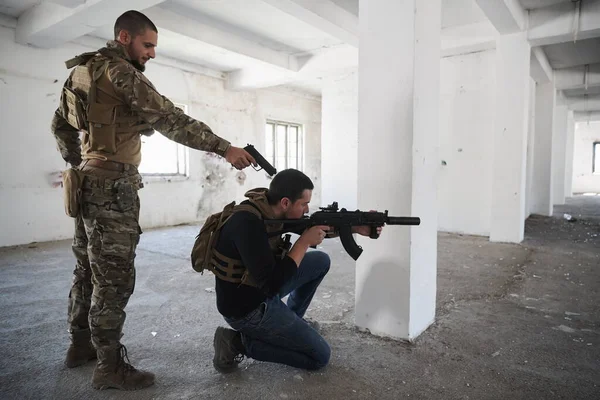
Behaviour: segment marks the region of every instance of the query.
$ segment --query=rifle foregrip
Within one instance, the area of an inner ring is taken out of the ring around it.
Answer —
[[[255,149],[253,145],[249,144],[243,149],[246,151],[255,159],[259,166],[267,172],[271,176],[277,173],[277,170]]]

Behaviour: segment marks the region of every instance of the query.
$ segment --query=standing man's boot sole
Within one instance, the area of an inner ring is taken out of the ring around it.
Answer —
[[[126,391],[133,391],[138,390],[154,385],[154,377],[152,377],[152,382],[142,382],[134,385],[130,383],[124,384],[118,384],[114,382],[110,381],[104,381],[94,382],[92,379],[92,387],[97,390],[116,389]]]

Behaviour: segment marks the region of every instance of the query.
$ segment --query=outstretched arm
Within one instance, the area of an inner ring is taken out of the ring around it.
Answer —
[[[189,116],[179,109],[167,98],[159,93],[145,76],[126,64],[118,64],[109,68],[109,77],[114,86],[117,93],[131,109],[137,113],[156,130],[171,140],[194,149],[212,152],[224,157],[238,169],[245,168],[256,161],[245,150],[232,146],[230,142],[216,135],[208,125]]]

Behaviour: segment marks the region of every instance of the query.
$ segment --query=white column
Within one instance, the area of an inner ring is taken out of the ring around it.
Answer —
[[[533,175],[532,204],[532,213],[548,216],[551,216],[553,211],[552,196],[552,145],[553,123],[553,116],[556,100],[556,92],[553,82],[538,84],[536,89],[535,136],[534,167]]]
[[[522,242],[524,235],[525,205],[526,193],[526,161],[529,108],[530,48],[525,32],[500,36],[497,40],[497,94],[494,143],[494,167],[492,189],[492,208],[490,240],[504,242]]]
[[[357,190],[358,172],[357,168],[358,126],[358,71],[354,71],[340,78],[330,80],[324,83],[322,94],[322,121],[321,148],[322,204],[327,205],[337,200],[340,208],[344,207],[351,211],[357,208]]]
[[[567,125],[568,107],[562,105],[560,106],[556,106],[554,112],[554,121],[552,145],[552,168],[553,190],[553,205],[561,205],[565,203],[565,175],[566,155],[567,133]]]
[[[535,113],[536,109],[535,105],[537,85],[534,79],[530,77],[529,86],[529,99],[528,132],[526,160],[526,198],[525,217],[526,219],[532,214],[533,192],[533,178],[535,157]]]
[[[575,127],[574,112],[571,110],[569,110],[567,116],[567,127],[566,150],[565,173],[565,197],[572,197],[573,193],[572,186],[573,188],[573,174],[574,152],[574,133]]]
[[[359,237],[364,250],[357,262],[356,275],[356,325],[374,334],[412,340],[425,330],[435,319],[437,252],[437,218],[436,177],[439,166],[438,154],[441,0],[412,0],[400,1],[378,0],[361,0],[360,8],[358,173],[358,204],[361,209],[389,210],[391,216],[416,216],[422,218],[420,227],[387,226],[378,240]]]

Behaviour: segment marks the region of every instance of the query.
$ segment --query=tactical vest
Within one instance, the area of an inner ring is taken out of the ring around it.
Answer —
[[[115,90],[108,74],[109,63],[127,63],[127,61],[117,56],[106,49],[102,49],[97,52],[84,53],[66,62],[67,69],[75,68],[63,89],[62,103],[63,117],[75,128],[83,132],[82,149],[82,159],[99,159],[113,161],[139,166],[141,159],[141,134],[149,136],[154,133],[152,127],[141,119],[139,115],[123,102]]]
[[[267,188],[257,188],[249,191],[244,195],[249,198],[249,204],[241,204],[237,205],[233,202],[227,205],[223,210],[208,217],[196,239],[191,254],[192,266],[195,271],[203,273],[204,269],[208,269],[220,279],[228,282],[258,287],[241,260],[230,258],[217,251],[215,247],[219,239],[220,232],[224,225],[234,213],[242,211],[250,212],[261,219],[273,219],[272,210],[266,197]],[[277,232],[281,231],[283,225],[268,225],[266,228],[270,247],[276,258],[282,259],[289,250],[289,234],[285,240]]]

